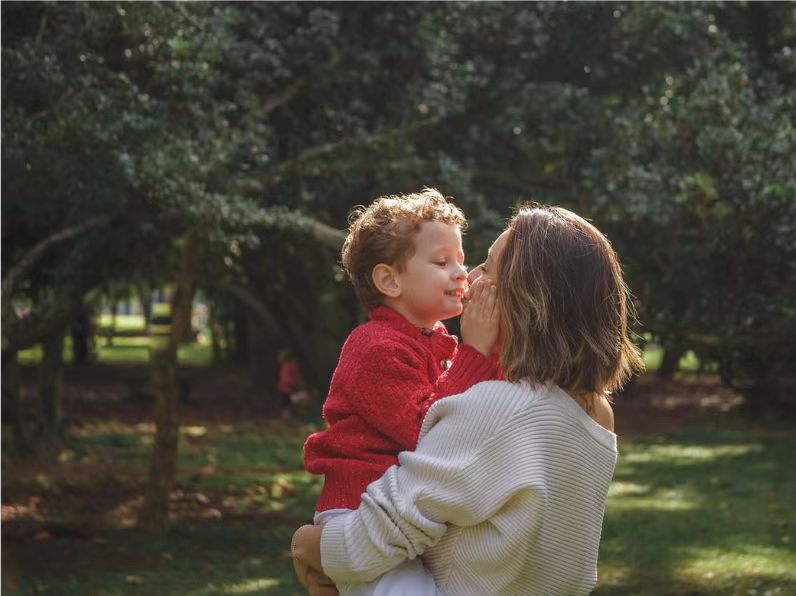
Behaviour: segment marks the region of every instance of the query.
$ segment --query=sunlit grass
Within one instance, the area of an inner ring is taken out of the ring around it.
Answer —
[[[692,445],[659,443],[650,445],[642,451],[631,451],[623,456],[624,464],[629,465],[640,463],[645,463],[666,461],[671,465],[685,466],[690,465],[699,465],[705,462],[727,457],[737,457],[761,452],[764,448],[759,444],[725,445]]]
[[[626,439],[620,437],[620,458],[608,499],[600,557],[600,583],[595,595],[755,595],[796,593],[796,553],[790,536],[796,524],[796,480],[790,466],[796,443],[787,433],[693,429],[670,436]],[[90,550],[91,542],[83,544],[86,572],[73,580],[40,567],[22,583],[3,584],[4,594],[29,594],[37,584],[53,594],[301,594],[286,553],[293,528],[310,518],[322,481],[302,470],[301,447],[306,435],[318,427],[294,421],[276,421],[266,424],[213,425],[197,424],[181,428],[176,486],[188,502],[203,494],[225,513],[212,518],[178,521],[167,539],[154,543],[139,538],[131,529],[107,534],[108,544]],[[143,487],[154,430],[153,425],[106,422],[81,425],[70,439],[68,465],[93,467],[97,462],[111,463],[118,480],[82,474],[56,480],[43,475],[31,490],[60,494],[90,489],[90,483],[115,482],[121,487],[135,479]],[[4,477],[4,486],[15,481]]]
[[[197,596],[215,594],[261,594],[265,590],[278,587],[282,583],[277,580],[268,578],[258,578],[254,579],[248,579],[225,585],[218,585],[212,584],[203,589],[187,593]]]
[[[115,330],[125,332],[138,330],[143,331],[145,328],[145,320],[143,315],[130,315],[116,314],[115,321]],[[110,314],[101,314],[95,321],[98,326],[102,328],[110,328],[114,320]]]
[[[774,436],[753,439],[750,433],[697,430],[666,437],[620,440],[620,458],[608,500],[601,546],[599,595],[632,594],[784,594],[796,591],[796,555],[789,535],[796,522],[796,478],[790,473],[794,439]]]
[[[114,337],[112,345],[108,345],[103,338],[96,338],[97,363],[105,364],[147,365],[150,361],[152,350],[165,342],[165,336],[134,336],[130,337]],[[181,344],[178,349],[178,361],[184,365],[200,366],[209,365],[212,361],[212,350],[209,340],[203,335],[197,342]],[[37,345],[29,349],[19,351],[19,361],[24,364],[32,364],[40,362],[42,355],[41,347]],[[68,336],[64,342],[64,362],[69,363],[73,362],[72,340]]]
[[[642,356],[647,372],[654,372],[658,370],[663,362],[664,350],[656,344],[650,343],[645,346]],[[681,372],[699,372],[701,363],[699,358],[695,352],[688,350],[679,361],[678,367]],[[715,363],[707,363],[706,370],[715,371]]]

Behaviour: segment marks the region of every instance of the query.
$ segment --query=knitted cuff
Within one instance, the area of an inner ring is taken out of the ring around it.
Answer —
[[[321,537],[321,557],[323,572],[336,583],[349,583],[357,579],[352,572],[354,565],[346,538],[346,524],[356,523],[355,513],[353,512],[335,517],[329,520],[324,526]]]
[[[465,391],[478,382],[498,379],[498,372],[494,360],[485,356],[468,344],[461,344],[451,366],[444,374],[444,391],[439,391],[445,395],[454,395]]]

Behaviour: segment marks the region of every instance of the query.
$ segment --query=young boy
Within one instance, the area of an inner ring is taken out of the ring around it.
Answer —
[[[379,198],[367,208],[355,212],[342,252],[342,262],[352,281],[357,296],[371,320],[356,328],[345,341],[323,410],[329,428],[310,436],[305,445],[304,462],[308,472],[325,475],[325,483],[316,507],[315,523],[323,523],[330,517],[358,507],[365,488],[398,461],[397,453],[415,448],[422,420],[430,406],[440,398],[462,392],[477,382],[497,378],[496,363],[490,355],[497,336],[496,325],[464,330],[461,347],[440,321],[461,314],[468,281],[460,238],[465,216],[436,190],[426,189],[417,194]],[[418,560],[408,562],[372,583],[359,586],[337,586],[341,594],[435,593],[434,581]]]

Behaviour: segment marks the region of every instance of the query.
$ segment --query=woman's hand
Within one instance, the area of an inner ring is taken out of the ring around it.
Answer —
[[[311,568],[308,574],[306,587],[310,596],[338,596],[339,593],[333,581],[321,572]]]
[[[461,331],[463,343],[469,344],[485,356],[490,356],[498,339],[499,331],[499,316],[496,297],[496,286],[482,277],[475,280],[467,292],[467,299],[465,308],[461,317]]]
[[[321,561],[320,542],[323,525],[304,525],[294,533],[291,544],[291,553],[293,558],[294,570],[301,584],[306,587],[311,596],[319,596],[334,595],[338,593],[334,582],[323,573]]]

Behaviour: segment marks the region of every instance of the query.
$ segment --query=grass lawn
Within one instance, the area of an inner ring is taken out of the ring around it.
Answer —
[[[620,461],[609,495],[601,547],[599,595],[640,594],[796,594],[796,554],[792,535],[796,520],[796,480],[791,461],[796,445],[793,434],[765,432],[692,429],[666,437],[620,440]]]
[[[664,351],[661,347],[655,344],[647,344],[642,355],[647,372],[656,372],[663,361]],[[679,370],[683,372],[698,372],[700,365],[700,361],[698,357],[694,352],[689,350],[683,355],[678,364]],[[715,367],[708,362],[708,368]]]
[[[138,535],[131,527],[138,507],[152,441],[152,428],[147,424],[99,422],[84,425],[74,432],[66,448],[50,466],[37,466],[38,473],[3,475],[3,546],[2,585],[4,594],[295,594],[300,594],[287,553],[293,529],[309,520],[321,484],[304,472],[301,463],[301,445],[306,434],[317,428],[296,421],[257,424],[182,427],[178,480],[171,502],[175,518],[169,537],[157,542]]]
[[[167,337],[155,335],[149,336],[142,335],[138,336],[120,336],[114,337],[111,345],[107,344],[104,337],[96,337],[97,363],[111,365],[118,364],[147,365],[150,361],[151,349],[157,346],[159,342],[165,342]],[[201,366],[210,364],[212,360],[212,349],[209,340],[206,336],[201,336],[196,342],[179,345],[178,356],[180,364],[191,366]],[[30,349],[19,351],[19,362],[25,364],[38,363],[41,359],[42,352],[40,346],[36,345]],[[72,362],[72,342],[71,337],[66,337],[64,341],[64,362]],[[127,331],[136,331],[138,327],[131,327]],[[130,315],[131,320],[137,318]],[[143,334],[143,325],[140,330]]]
[[[304,436],[318,426],[290,421],[182,427],[178,485],[173,496],[174,522],[171,534],[160,543],[144,539],[130,528],[140,497],[152,435],[151,425],[96,421],[79,426],[55,462],[32,469],[3,469],[3,594],[299,594],[287,552],[292,529],[309,519],[320,483],[302,471],[300,451]],[[599,595],[752,594],[796,594],[796,554],[792,540],[796,509],[796,480],[791,470],[796,437],[785,432],[694,428],[663,437],[620,438],[621,457],[608,502],[601,553]]]

